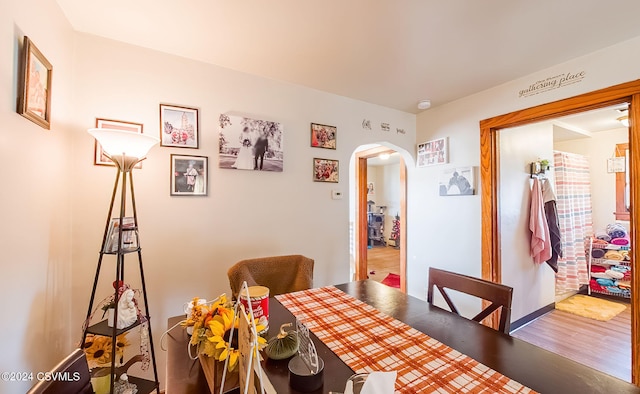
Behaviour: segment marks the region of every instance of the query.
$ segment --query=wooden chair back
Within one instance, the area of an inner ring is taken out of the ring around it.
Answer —
[[[94,392],[91,383],[91,377],[85,353],[82,349],[75,349],[71,354],[66,357],[53,368],[50,373],[54,373],[63,374],[55,379],[45,379],[41,380],[29,390],[27,394],[57,394],[61,393],[70,394],[93,394]]]
[[[427,295],[427,302],[433,305],[434,287],[437,288],[449,307],[452,313],[460,315],[458,310],[452,301],[445,289],[449,289],[472,295],[486,301],[491,303],[479,313],[470,320],[480,322],[497,310],[500,316],[498,330],[509,335],[513,288],[505,285],[465,275],[430,267],[429,272],[429,285]]]

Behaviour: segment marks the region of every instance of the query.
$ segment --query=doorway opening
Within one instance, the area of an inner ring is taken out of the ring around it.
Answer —
[[[367,145],[357,149],[353,156],[352,177],[354,190],[350,195],[355,197],[350,205],[353,225],[352,238],[352,254],[354,263],[352,267],[352,277],[356,280],[373,279],[406,292],[406,166],[404,156],[409,154],[400,148],[382,145]]]
[[[602,259],[592,259],[584,240],[596,235],[604,238],[608,228],[623,226],[627,232],[629,221],[621,221],[616,213],[616,173],[608,170],[607,163],[615,153],[617,144],[628,142],[628,127],[617,120],[627,111],[627,105],[623,104],[552,119],[519,127],[498,130],[500,206],[500,243],[504,246],[501,258],[510,262],[502,267],[502,276],[517,288],[518,308],[514,312],[511,335],[624,380],[631,381],[631,333],[628,280],[611,278],[604,270],[626,269],[633,264],[629,260],[613,264]],[[556,255],[540,265],[530,263],[530,240],[522,230],[528,228],[530,218],[528,208],[534,181],[543,188],[544,210],[554,217],[548,226],[557,239],[550,241]],[[597,300],[602,296],[622,307],[625,312],[610,320],[599,321],[554,309],[554,305],[578,302],[588,294],[595,305],[602,305]],[[606,355],[593,351],[593,347],[585,344],[594,343],[605,335],[617,345],[609,346]],[[532,176],[530,163],[543,159],[548,161],[549,168]],[[530,314],[532,308],[541,308]],[[513,281],[516,276],[524,280]],[[553,210],[562,214],[552,215]]]
[[[640,118],[640,80],[637,80],[551,103],[480,121],[482,202],[482,225],[485,230],[482,237],[482,270],[483,278],[502,283],[502,263],[500,233],[499,168],[499,142],[497,136],[499,130],[533,123],[605,107],[629,103],[629,146],[640,146],[640,125],[633,121]],[[637,290],[631,294],[631,358],[632,382],[637,385],[640,383],[640,364],[638,350],[640,342],[640,314],[637,307],[640,300]],[[635,155],[632,149],[629,158],[630,167],[629,196],[630,206],[640,206],[640,183],[632,171],[640,166],[640,155]],[[630,245],[637,245],[640,238],[636,230],[640,224],[640,217],[631,211],[630,220]],[[640,272],[632,269],[631,284],[632,289],[640,289]],[[635,261],[637,254],[635,249],[630,250],[631,261]]]

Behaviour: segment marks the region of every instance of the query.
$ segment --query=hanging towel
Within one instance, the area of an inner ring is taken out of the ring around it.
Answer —
[[[555,193],[553,191],[551,184],[548,179],[544,178],[542,182],[542,192],[544,204],[544,210],[550,237],[551,253],[551,257],[545,262],[557,273],[558,271],[558,258],[563,256],[561,239]]]
[[[550,259],[552,254],[549,230],[544,210],[544,206],[542,193],[539,179],[534,177],[531,195],[531,202],[529,224],[529,228],[532,234],[530,249],[530,253],[535,263],[540,264]]]

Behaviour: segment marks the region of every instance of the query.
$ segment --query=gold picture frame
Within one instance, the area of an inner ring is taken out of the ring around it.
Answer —
[[[23,49],[21,61],[20,82],[21,89],[19,97],[17,112],[26,118],[46,129],[50,129],[51,101],[52,65],[26,35],[23,41]]]
[[[318,158],[313,158],[313,181],[318,182],[324,182],[339,183],[339,161],[337,160]]]
[[[335,150],[337,143],[337,126],[332,126],[314,123],[311,123],[311,147],[320,148],[331,149]]]

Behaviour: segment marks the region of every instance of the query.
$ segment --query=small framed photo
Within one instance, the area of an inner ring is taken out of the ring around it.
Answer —
[[[418,144],[417,151],[417,167],[422,167],[449,163],[448,162],[448,141],[446,137]]]
[[[313,123],[311,123],[311,147],[323,148],[328,149],[336,149],[337,135],[337,129],[335,126],[331,126]]]
[[[51,95],[52,71],[52,66],[49,62],[28,37],[24,37],[21,65],[20,82],[21,90],[17,112],[26,118],[46,129],[50,129]]]
[[[313,180],[317,182],[328,182],[339,183],[339,164],[338,160],[325,159],[317,158],[313,158]]]
[[[475,179],[475,172],[474,167],[459,167],[457,168],[452,168],[444,170],[441,173],[439,181],[439,196],[453,196],[474,195],[476,190]]]
[[[175,196],[206,196],[208,191],[208,157],[204,156],[178,155],[171,153],[171,186],[170,195]]]
[[[139,133],[143,133],[143,124],[131,122],[107,119],[96,118],[96,128],[100,128],[121,130]],[[101,145],[95,139],[94,146],[94,164],[98,165],[115,166],[114,162],[105,155]],[[142,161],[136,164],[135,168],[142,168]]]
[[[160,104],[160,142],[161,146],[189,148],[199,148],[199,131],[198,108],[193,108],[164,104]]]

